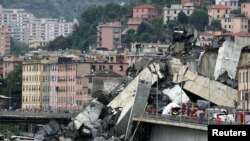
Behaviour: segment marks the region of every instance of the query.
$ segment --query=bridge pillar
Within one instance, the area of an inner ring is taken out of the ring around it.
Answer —
[[[35,131],[35,124],[31,123],[28,125],[28,132],[30,133],[34,133]]]

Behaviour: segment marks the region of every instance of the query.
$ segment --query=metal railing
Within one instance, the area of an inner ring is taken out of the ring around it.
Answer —
[[[43,112],[30,112],[14,111],[0,111],[0,117],[27,117],[42,118],[67,118],[71,119],[69,118],[73,118],[78,114],[76,113],[59,113]]]
[[[210,120],[208,121],[207,119],[203,118],[191,117],[180,115],[165,115],[157,114],[159,115],[153,114],[152,114],[145,113],[141,116],[138,115],[134,117],[140,119],[140,118],[147,119],[157,120],[169,122],[174,122],[172,121],[185,123],[192,124],[196,124],[205,125],[212,124],[210,125],[218,124],[223,125],[232,124],[236,124],[238,123],[224,122],[219,122],[215,120]]]

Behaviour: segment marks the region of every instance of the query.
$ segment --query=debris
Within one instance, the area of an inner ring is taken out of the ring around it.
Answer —
[[[232,79],[235,79],[237,70],[237,67],[239,62],[241,51],[241,47],[240,47],[232,42],[230,41],[225,41],[222,46],[219,50],[218,53],[218,57],[216,63],[215,69],[214,72],[214,76],[215,80],[217,80],[219,76],[225,72],[226,71],[228,72],[228,76]]]
[[[179,85],[175,85],[174,87],[163,90],[163,93],[169,97],[172,102],[177,103],[186,103],[190,100],[189,98]]]

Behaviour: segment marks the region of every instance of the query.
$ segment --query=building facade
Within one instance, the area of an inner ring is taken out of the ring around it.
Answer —
[[[208,47],[212,46],[212,42],[213,42],[214,35],[207,32],[202,32],[204,33],[201,33],[197,39],[195,46],[196,45],[197,46],[204,47]]]
[[[189,3],[188,3],[183,6],[180,4],[172,4],[170,8],[166,7],[163,8],[164,12],[163,17],[164,15],[163,20],[164,24],[168,23],[166,22],[172,20],[177,20],[178,14],[182,11],[188,16],[190,16],[193,12],[194,8],[193,4]]]
[[[153,5],[147,4],[143,4],[141,5],[135,6],[133,9],[133,18],[139,18],[145,20],[149,20],[157,16],[158,16],[159,13],[157,8]]]
[[[33,14],[27,12],[26,10],[22,9],[15,9],[3,8],[0,4],[0,26],[5,27],[9,29],[12,37],[18,40],[23,41],[27,43],[32,40],[36,40],[45,41],[47,42],[52,40],[59,36],[66,36],[72,32],[74,27],[75,22],[66,22],[65,18],[55,19],[49,19],[43,18],[41,19],[35,18]]]
[[[85,79],[81,76],[76,75],[82,73],[77,73],[77,70],[83,70],[81,69],[77,69],[77,64],[72,58],[64,57],[59,57],[57,61],[48,60],[32,61],[28,61],[24,62],[23,67],[23,81],[22,102],[22,109],[37,109],[45,111],[57,111],[72,110],[81,109],[83,105],[87,103],[89,98],[88,94],[87,81],[85,77]]]
[[[114,50],[118,48],[121,48],[121,39],[122,27],[120,22],[114,22],[112,23],[108,23],[101,25],[100,24],[97,28],[97,47],[101,47],[106,48],[110,50]]]
[[[41,62],[37,61],[31,61],[23,63],[23,67],[22,78],[23,79],[22,86],[22,109],[37,110],[42,108],[42,100],[43,76],[43,65]]]
[[[238,45],[242,47],[244,47],[250,45],[250,33],[248,32],[237,32],[239,33],[235,33],[234,36],[234,42]]]
[[[222,4],[220,5],[224,5],[231,8],[232,9],[238,9],[239,7],[239,0],[216,0],[215,3],[217,5]]]
[[[250,82],[250,66],[249,64],[245,64],[238,67],[238,101],[240,105],[241,105],[243,106],[239,108],[242,108],[244,110],[249,110],[250,106],[249,103],[250,93],[249,95],[250,89],[250,84],[249,86]]]
[[[244,32],[248,32],[248,18],[244,17],[236,17],[232,15],[231,15],[221,18],[221,22],[222,28],[223,28],[228,31],[233,33]]]
[[[6,28],[1,28],[0,26],[0,56],[3,56],[10,51],[10,36],[11,38],[10,34],[10,31]]]
[[[250,18],[250,3],[241,3],[241,13],[244,15],[248,18]]]
[[[212,20],[220,20],[220,19],[225,17],[225,15],[230,14],[230,10],[231,8],[221,4],[217,4],[219,5],[216,5],[209,7],[208,8],[209,22],[211,23]]]

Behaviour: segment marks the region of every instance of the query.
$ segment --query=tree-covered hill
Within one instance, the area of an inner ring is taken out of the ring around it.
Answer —
[[[74,18],[79,18],[80,14],[91,5],[104,5],[112,2],[115,3],[119,4],[123,2],[127,2],[129,0],[0,0],[0,4],[1,4],[6,8],[21,8],[25,9],[33,14],[38,17],[44,17],[55,18],[64,17],[69,20],[71,20]]]

